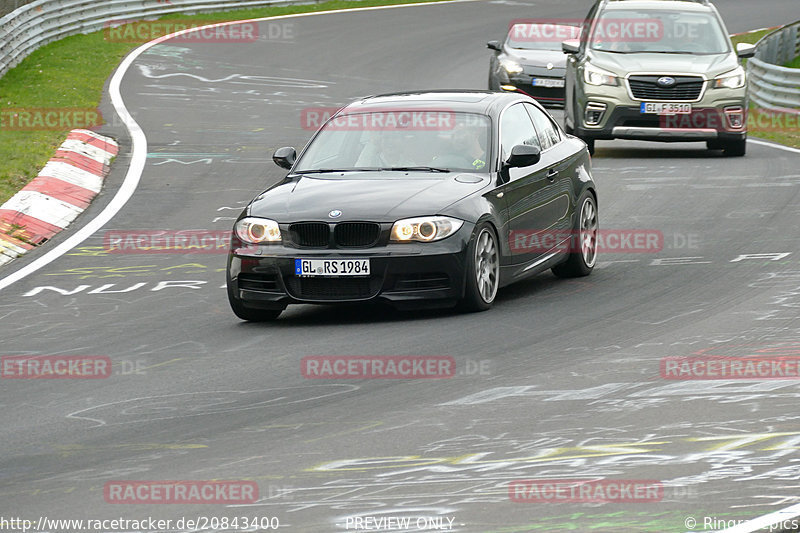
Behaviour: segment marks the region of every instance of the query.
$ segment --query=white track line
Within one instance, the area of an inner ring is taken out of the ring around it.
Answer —
[[[448,0],[444,1],[368,7],[294,14],[233,21],[211,24],[205,26],[183,30],[164,36],[144,44],[131,52],[122,62],[112,78],[109,89],[112,104],[131,136],[132,146],[130,167],[118,192],[102,212],[66,240],[36,260],[0,280],[0,291],[44,267],[80,244],[108,223],[121,209],[133,195],[138,185],[145,165],[147,152],[147,139],[141,128],[133,118],[123,102],[120,90],[121,82],[129,67],[143,52],[156,45],[182,34],[205,29],[244,23],[351,12],[401,8],[469,2],[474,0]]]
[[[718,533],[752,533],[761,530],[768,529],[776,533],[790,528],[797,529],[792,523],[797,524],[800,520],[800,503],[779,511],[774,512],[737,525],[727,529],[719,531]]]
[[[782,145],[775,143],[762,140],[759,140],[748,137],[747,141],[754,144],[770,147],[777,149],[791,152],[800,154],[800,149],[795,148]]]

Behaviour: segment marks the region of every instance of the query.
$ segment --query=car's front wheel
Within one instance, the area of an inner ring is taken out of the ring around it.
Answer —
[[[577,120],[577,113],[574,112],[575,105],[569,106],[566,105],[566,99],[565,99],[564,122],[564,130],[567,134],[574,135],[574,126],[570,126],[568,122],[569,115],[568,110],[572,109],[574,113],[573,119],[573,124],[576,124]],[[574,101],[574,94],[573,99]]]
[[[578,214],[574,233],[571,237],[569,255],[567,260],[552,268],[552,272],[557,276],[563,278],[586,276],[590,274],[596,264],[597,252],[598,214],[596,201],[593,194],[586,190],[580,198],[578,204]]]
[[[746,139],[740,139],[742,140],[727,141],[722,144],[723,153],[725,156],[736,157],[740,157],[745,155],[746,151]]]
[[[471,241],[467,251],[466,280],[465,296],[461,303],[464,309],[470,311],[481,311],[488,310],[492,305],[496,296],[499,285],[500,267],[500,256],[497,238],[492,226],[486,222],[476,228],[475,238]]]
[[[590,155],[594,155],[595,151],[595,140],[594,138],[586,137],[580,137],[581,139],[582,140],[586,143],[588,151]]]

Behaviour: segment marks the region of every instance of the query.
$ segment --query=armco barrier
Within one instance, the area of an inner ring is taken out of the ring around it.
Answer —
[[[70,35],[101,30],[109,23],[121,20],[131,21],[177,13],[191,13],[281,5],[317,3],[313,0],[41,0],[37,0],[20,7],[0,18],[0,77],[32,52],[43,45]]]
[[[0,17],[1,17],[9,13],[22,6],[36,0],[0,0]]]
[[[749,90],[751,102],[762,109],[800,114],[800,69],[779,66],[788,63],[800,55],[800,20],[772,32],[757,43],[756,56],[748,60],[747,67],[749,79]]]

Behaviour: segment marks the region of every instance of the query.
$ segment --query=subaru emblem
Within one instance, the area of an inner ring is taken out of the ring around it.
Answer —
[[[337,218],[341,216],[342,215],[342,211],[338,210],[333,210],[329,212],[328,216],[331,218]]]
[[[670,87],[674,86],[676,82],[675,78],[668,76],[663,76],[657,79],[657,85],[661,87]]]

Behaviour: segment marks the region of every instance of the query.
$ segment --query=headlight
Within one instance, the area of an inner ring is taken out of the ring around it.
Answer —
[[[714,80],[714,88],[722,88],[735,89],[743,87],[745,84],[745,70],[740,66],[735,69],[722,75]]]
[[[500,59],[501,66],[510,74],[517,74],[523,72],[523,67],[518,63],[508,58]]]
[[[277,222],[266,218],[250,217],[246,217],[236,222],[234,230],[239,239],[245,243],[256,244],[275,242],[281,242],[281,233]]]
[[[584,78],[585,82],[591,85],[599,86],[603,85],[614,86],[618,86],[618,78],[614,73],[601,69],[588,63],[584,64]]]
[[[390,241],[395,242],[407,242],[411,241],[428,242],[435,241],[443,239],[456,232],[463,225],[463,221],[455,218],[440,216],[431,216],[429,217],[423,217],[404,219],[395,222],[392,229]]]

